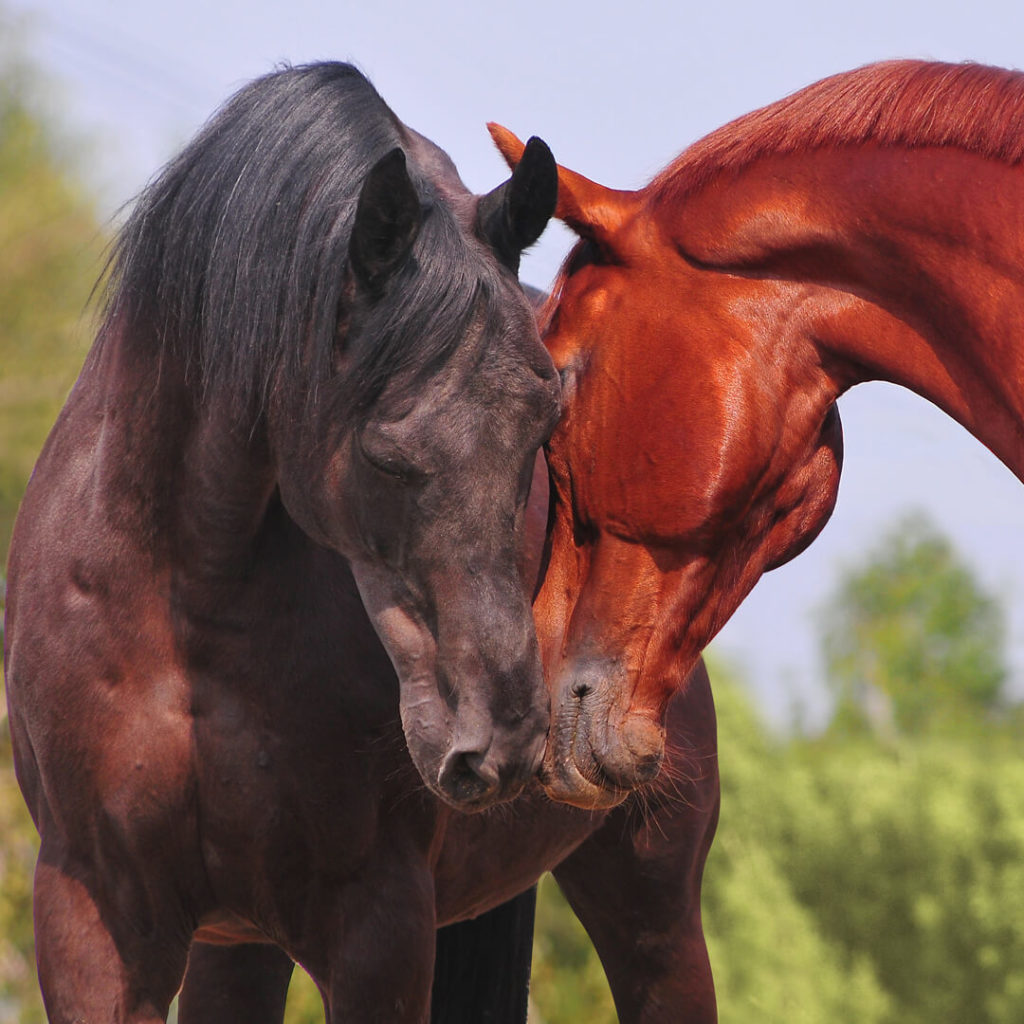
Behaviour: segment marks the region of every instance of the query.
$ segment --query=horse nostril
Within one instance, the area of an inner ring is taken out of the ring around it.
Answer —
[[[496,772],[485,763],[485,754],[475,751],[451,750],[444,759],[438,777],[438,785],[442,792],[456,804],[476,803],[498,790],[499,778]]]

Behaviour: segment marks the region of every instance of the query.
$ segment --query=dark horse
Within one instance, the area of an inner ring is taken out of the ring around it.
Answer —
[[[391,833],[382,809],[423,783],[454,806],[476,809],[517,794],[539,764],[549,717],[530,612],[515,562],[534,457],[558,415],[558,380],[515,276],[520,250],[537,238],[555,204],[555,164],[540,141],[510,182],[480,200],[466,192],[445,153],[400,123],[364,78],[345,64],[283,70],[241,90],[141,197],[114,251],[105,317],[94,347],[36,466],[15,527],[10,557],[5,664],[17,775],[43,841],[34,884],[37,955],[46,1008],[53,1022],[162,1021],[182,978],[192,937],[266,936],[309,958],[335,1019],[349,1019],[376,996],[394,1020],[419,1020],[431,964],[420,939],[433,936],[432,892],[421,876],[398,877],[380,850],[423,838]],[[405,803],[415,825],[444,814],[423,789]],[[381,932],[399,932],[385,960],[378,955]]]
[[[707,675],[698,665],[687,688],[670,704],[666,758],[657,780],[613,810],[587,811],[550,802],[537,785],[510,803],[471,816],[456,812],[420,787],[394,724],[390,739],[373,742],[372,719],[350,749],[338,746],[337,734],[359,735],[352,717],[364,714],[361,689],[397,693],[397,683],[360,607],[352,580],[347,586],[351,605],[342,636],[348,652],[345,689],[324,683],[275,726],[286,744],[267,806],[254,821],[234,820],[238,858],[264,905],[244,907],[253,929],[203,929],[193,944],[179,1007],[179,1024],[281,1024],[294,958],[310,971],[324,995],[329,1021],[425,1021],[435,925],[439,925],[431,1024],[521,1024],[525,1019],[532,932],[532,885],[543,871],[551,869],[601,955],[622,1024],[713,1024],[716,1018],[714,992],[700,917],[700,880],[719,811],[714,712]],[[530,576],[535,570],[547,520],[547,477],[537,475],[528,511]],[[370,919],[343,957],[331,955],[354,922]],[[356,802],[347,775],[358,771],[363,789]],[[239,767],[227,751],[219,768],[237,775]],[[265,696],[264,714],[282,706]]]

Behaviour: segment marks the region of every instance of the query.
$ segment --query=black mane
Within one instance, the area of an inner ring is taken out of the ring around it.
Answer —
[[[115,325],[138,343],[154,346],[154,358],[178,357],[203,394],[224,390],[249,414],[262,407],[282,370],[311,390],[331,371],[340,323],[345,321],[344,269],[359,190],[372,165],[396,145],[406,149],[410,172],[427,213],[413,257],[395,285],[396,298],[370,314],[381,321],[360,334],[368,343],[346,351],[346,372],[355,401],[370,402],[390,376],[411,364],[422,366],[444,358],[478,304],[482,290],[489,291],[454,217],[408,153],[406,130],[369,82],[354,67],[340,62],[282,69],[248,84],[223,106],[192,141],[141,194],[112,252],[106,293],[104,333]]]

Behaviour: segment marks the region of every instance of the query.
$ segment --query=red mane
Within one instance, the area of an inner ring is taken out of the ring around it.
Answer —
[[[885,146],[923,147],[936,146],[954,147],[1013,164],[1024,162],[1024,73],[971,63],[951,64],[903,60],[873,64],[824,79],[777,102],[736,119],[692,145],[649,184],[651,198],[679,200],[703,187],[723,171],[739,171],[765,156],[872,142]]]

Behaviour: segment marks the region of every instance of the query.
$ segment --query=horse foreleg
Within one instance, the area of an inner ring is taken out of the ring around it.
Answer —
[[[330,922],[310,929],[313,936],[334,933],[326,948],[319,942],[293,951],[325,995],[328,1024],[428,1024],[436,932],[433,877],[428,870],[393,870],[386,857],[382,873],[363,876],[332,906],[324,906],[323,913],[330,911]]]
[[[674,698],[669,710],[670,746],[662,779],[655,790],[638,797],[611,815],[603,827],[553,872],[557,881],[593,941],[607,975],[621,1024],[713,1024],[717,1019],[713,982],[701,923],[700,890],[703,869],[717,822],[719,799],[714,713],[706,674],[699,665],[682,694]]]
[[[104,915],[94,893],[101,888],[85,871],[78,871],[48,856],[45,846],[37,865],[34,889],[34,912],[37,962],[43,999],[50,1024],[159,1024],[164,1021],[185,969],[187,942],[180,936],[166,935],[143,913],[119,920],[116,936],[111,915]]]
[[[269,944],[253,944],[222,946],[194,941],[190,951],[185,979],[179,999],[178,1024],[279,1024],[283,1021],[289,984],[293,969],[293,962],[279,947]]]
[[[561,888],[593,941],[609,982],[621,1024],[712,1024],[717,1020],[713,984],[700,917],[700,869],[704,858],[682,843],[678,860],[652,856],[635,835],[622,835],[623,819],[615,815],[608,824],[619,831],[615,834],[606,827],[553,872]],[[658,814],[651,828],[670,827]]]

